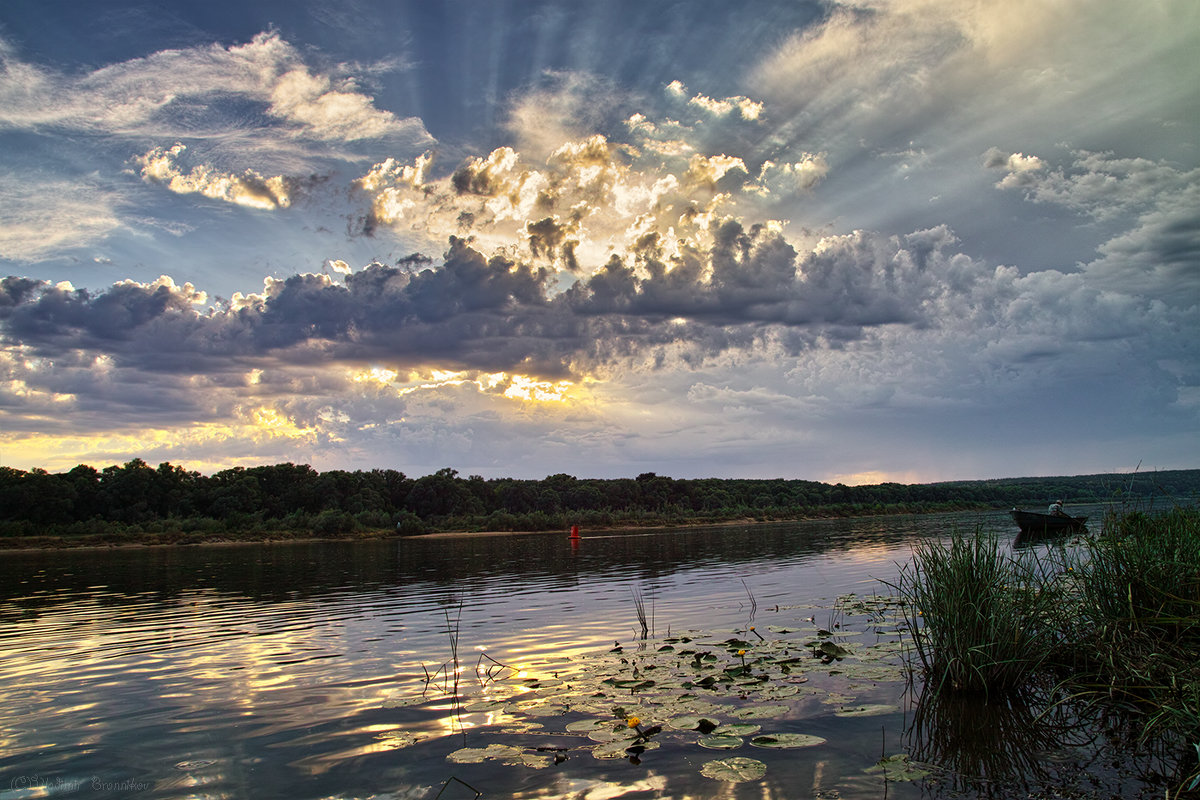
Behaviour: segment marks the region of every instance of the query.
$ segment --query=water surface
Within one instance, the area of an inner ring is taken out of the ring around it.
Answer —
[[[0,568],[0,796],[326,798],[475,796],[469,787],[499,797],[879,797],[884,777],[868,770],[881,756],[904,751],[909,720],[903,681],[849,679],[817,661],[803,669],[813,679],[773,718],[752,720],[772,732],[802,732],[826,738],[826,745],[798,750],[707,751],[693,736],[666,730],[660,748],[633,759],[596,760],[592,742],[564,727],[596,713],[576,697],[558,714],[563,695],[530,689],[517,678],[562,678],[588,687],[608,670],[629,668],[610,649],[633,655],[679,635],[763,636],[803,643],[825,626],[852,650],[902,641],[895,625],[848,612],[845,597],[883,593],[917,540],[955,529],[1013,532],[1006,514],[988,513],[597,533],[572,544],[564,534],[436,536],[402,540],[6,553]],[[448,761],[455,750],[510,744],[532,754],[555,753],[562,763],[538,767]],[[703,763],[734,755],[761,760],[769,771],[759,782],[729,785],[700,775]],[[893,705],[895,712],[863,717],[837,716],[849,704]],[[888,797],[920,796],[918,784],[891,781]],[[502,683],[478,679],[499,663],[512,668]],[[634,598],[642,600],[651,641],[643,642]],[[510,702],[484,712],[463,709],[488,700]]]

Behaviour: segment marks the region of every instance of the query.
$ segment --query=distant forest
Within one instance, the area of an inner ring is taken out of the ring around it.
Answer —
[[[246,534],[332,537],[387,533],[418,534],[439,531],[523,531],[669,524],[714,523],[733,520],[776,520],[1031,506],[1037,508],[1058,497],[1074,503],[1200,496],[1200,469],[1044,478],[1016,478],[909,485],[896,483],[854,486],[785,479],[674,479],[649,472],[629,479],[587,479],[559,473],[540,480],[462,478],[452,468],[414,479],[394,470],[318,472],[308,465],[284,464],[224,470],[208,476],[163,462],[156,468],[139,459],[98,470],[85,464],[59,474],[0,467],[0,536],[19,537],[143,534],[180,541],[199,541]]]

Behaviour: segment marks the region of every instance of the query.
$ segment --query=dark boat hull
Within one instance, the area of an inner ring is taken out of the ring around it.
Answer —
[[[1080,531],[1084,529],[1087,517],[1079,517],[1061,516],[1024,511],[1013,509],[1010,513],[1019,528],[1021,533],[1028,536],[1035,535],[1049,535]]]

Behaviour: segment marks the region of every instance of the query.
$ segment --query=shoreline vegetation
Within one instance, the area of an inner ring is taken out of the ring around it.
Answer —
[[[463,478],[449,468],[415,479],[394,470],[318,472],[308,465],[283,464],[229,469],[207,476],[164,462],[155,468],[138,459],[99,470],[83,464],[63,473],[0,467],[0,550],[379,538],[446,533],[566,531],[576,524],[586,531],[789,521],[808,519],[979,510],[1028,506],[1039,509],[1051,498],[1063,498],[1070,504],[1137,500],[1158,497],[1194,497],[1200,494],[1200,469],[1146,473],[998,479],[919,484],[888,483],[854,486],[788,479],[675,479],[649,472],[628,479],[587,479],[559,473],[540,480]]]
[[[1200,786],[1200,596],[1200,505],[1179,506],[1149,514],[1135,504],[1111,508],[1097,530],[1069,537],[1070,547],[1053,542],[1043,551],[1012,552],[1002,548],[994,535],[955,531],[947,541],[922,542],[892,588],[902,597],[913,645],[912,662],[924,681],[922,704],[935,708],[944,697],[975,696],[996,707],[1018,702],[1042,707],[1041,719],[1065,704],[1083,704],[1101,712],[1106,734],[1126,743],[1141,760],[1145,774],[1164,787],[1167,800],[1196,796]]]

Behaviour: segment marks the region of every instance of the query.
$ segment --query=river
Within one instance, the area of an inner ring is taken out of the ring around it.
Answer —
[[[433,536],[395,540],[4,553],[0,567],[0,798],[397,798],[640,798],[727,797],[916,798],[935,792],[987,794],[987,786],[936,773],[901,755],[916,750],[928,758],[939,731],[914,724],[912,686],[903,679],[903,616],[884,597],[915,542],[957,529],[1011,537],[1013,526],[1005,513],[987,512],[620,532],[587,532],[576,542],[562,534]],[[1064,765],[1097,755],[1074,741],[1042,743]],[[1102,772],[1092,783],[1140,792],[1126,777]],[[722,725],[716,731],[688,727],[697,718]]]

